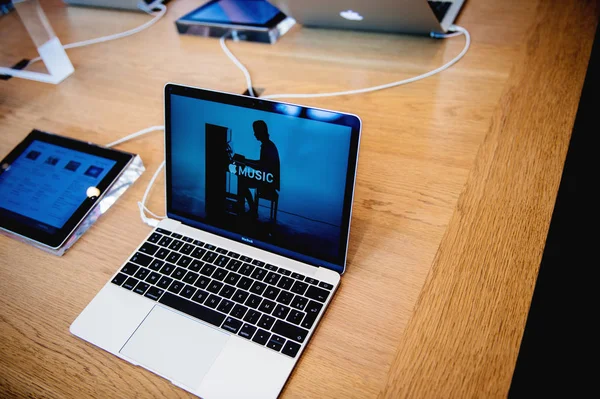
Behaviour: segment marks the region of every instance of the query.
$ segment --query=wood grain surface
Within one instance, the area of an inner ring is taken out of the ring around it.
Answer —
[[[338,292],[280,396],[287,398],[464,397],[503,397],[508,392],[556,194],[598,17],[597,1],[480,1],[468,1],[457,23],[470,30],[474,43],[464,59],[444,73],[406,86],[365,95],[303,100],[299,103],[359,114],[364,123],[350,242],[348,268]],[[149,171],[60,259],[0,235],[0,397],[80,398],[85,397],[187,398],[193,396],[151,373],[123,361],[69,334],[71,323],[151,229],[140,221],[136,205],[163,156],[162,135],[154,132],[119,147],[140,154]],[[6,154],[34,128],[104,144],[151,125],[163,125],[162,88],[167,81],[238,93],[245,91],[243,76],[222,52],[216,39],[178,35],[173,21],[200,4],[192,0],[170,1],[166,16],[149,30],[127,38],[68,51],[76,72],[58,86],[16,79],[0,82],[0,154]],[[230,48],[248,68],[256,86],[266,89],[264,94],[325,92],[359,88],[407,78],[434,69],[460,52],[465,39],[434,40],[422,37],[309,29],[296,26],[276,44],[229,43]],[[127,12],[67,7],[59,0],[42,1],[53,28],[64,44],[122,31],[143,24],[149,16]],[[0,18],[0,66],[37,56],[15,13]],[[151,194],[148,207],[160,213],[164,207],[164,181],[160,178]]]

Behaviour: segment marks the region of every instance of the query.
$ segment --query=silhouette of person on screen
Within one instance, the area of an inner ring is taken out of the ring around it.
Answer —
[[[261,194],[272,195],[279,191],[280,187],[280,163],[279,154],[276,146],[270,139],[267,124],[262,120],[258,120],[253,123],[254,137],[261,142],[260,159],[256,160],[247,159],[242,155],[238,154],[234,155],[234,160],[241,165],[251,167],[253,171],[246,170],[246,173],[238,173],[238,187],[239,205],[241,210],[245,210],[245,200],[249,203],[251,217],[258,217],[258,198]],[[253,197],[250,188],[257,188],[256,198]]]

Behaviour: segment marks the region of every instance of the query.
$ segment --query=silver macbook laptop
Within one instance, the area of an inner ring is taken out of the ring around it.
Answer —
[[[62,0],[69,5],[108,8],[147,12],[152,10],[152,5],[161,4],[161,0],[155,1],[157,0]]]
[[[361,127],[358,116],[336,112],[177,85],[167,84],[165,90],[166,208],[167,216],[130,255],[69,328],[73,334],[135,365],[139,365],[169,380],[174,384],[202,398],[277,398],[335,293],[345,268]]]
[[[463,5],[465,0],[432,1],[422,0],[330,0],[326,1],[318,0],[269,0],[284,13],[293,18],[300,24],[309,27],[344,29],[400,33],[423,34],[429,35],[431,32],[446,33],[457,17]]]

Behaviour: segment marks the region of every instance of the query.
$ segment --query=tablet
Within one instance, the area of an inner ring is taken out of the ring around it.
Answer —
[[[107,148],[69,138],[34,130],[0,162],[0,228],[53,249],[59,248],[69,237],[108,190],[134,158],[133,154]]]
[[[181,20],[196,23],[203,23],[219,25],[223,25],[231,27],[239,26],[269,28],[275,26],[287,17],[281,11],[271,4],[264,0],[248,0],[244,1],[230,0],[212,0],[189,13],[181,18]]]

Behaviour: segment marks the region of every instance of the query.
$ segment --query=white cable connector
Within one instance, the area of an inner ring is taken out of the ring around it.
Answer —
[[[261,99],[292,98],[317,98],[350,95],[367,93],[391,88],[410,83],[430,77],[447,69],[462,59],[469,49],[471,42],[471,38],[469,32],[463,27],[456,25],[452,25],[449,30],[451,32],[446,34],[431,33],[430,36],[434,38],[448,38],[463,35],[465,36],[465,45],[462,51],[454,58],[447,63],[436,69],[431,71],[414,77],[377,86],[360,89],[336,92],[308,94],[277,94],[262,96]],[[227,35],[221,37],[221,46],[228,56],[242,71],[245,75],[248,87],[252,88],[252,83],[250,75],[247,70],[227,48],[225,44],[225,39]],[[254,96],[253,91],[248,91]]]
[[[248,92],[250,96],[255,97],[252,85],[251,77],[247,69],[235,56],[229,49],[225,43],[225,39],[231,34],[234,40],[236,36],[232,33],[228,32],[220,38],[220,44],[222,49],[225,53],[236,66],[241,70],[245,77],[247,86]]]
[[[63,45],[64,50],[75,48],[91,45],[127,37],[142,31],[152,26],[165,15],[167,8],[164,4],[157,4],[151,7],[156,8],[160,10],[155,13],[148,13],[154,16],[152,19],[137,27],[124,32],[119,33],[106,36]],[[41,60],[41,57],[36,57],[30,61],[28,65],[30,65]]]
[[[157,215],[146,207],[146,202],[150,191],[155,181],[165,166],[165,161],[163,160],[155,172],[148,185],[141,201],[137,203],[142,221],[146,224],[152,227],[156,227],[160,221],[159,219],[164,219],[167,217]],[[110,143],[105,146],[109,148],[143,135],[155,131],[164,130],[164,126],[153,126],[129,135],[123,138]],[[150,218],[146,216],[146,212],[157,219]]]

